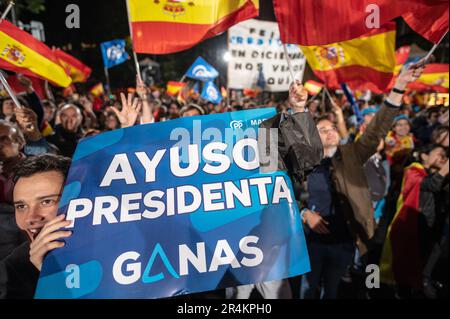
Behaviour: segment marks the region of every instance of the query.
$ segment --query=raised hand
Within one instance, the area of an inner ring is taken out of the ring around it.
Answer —
[[[17,122],[20,128],[29,141],[37,141],[42,138],[37,121],[37,117],[36,113],[32,110],[28,108],[23,107],[21,108],[15,108],[15,113]]]
[[[26,88],[27,93],[31,93],[33,92],[32,81],[28,78],[20,74],[18,74],[17,79],[19,80],[20,84]]]
[[[136,92],[141,100],[147,100],[149,91],[148,90],[148,89],[140,77],[141,76],[137,76],[136,79],[136,84],[137,82],[136,88]]]
[[[296,82],[291,84],[289,92],[289,103],[294,112],[295,113],[300,112],[304,112],[305,110],[306,103],[308,99],[308,93],[306,89],[305,89],[300,81],[296,80]]]
[[[115,106],[111,107],[111,108],[119,119],[122,128],[130,127],[134,125],[139,117],[142,105],[138,98],[133,98],[133,94],[131,93],[128,94],[128,100],[125,95],[126,94],[121,93],[122,109],[120,112]]]
[[[30,261],[40,272],[42,267],[44,256],[50,251],[64,246],[64,242],[58,241],[60,239],[69,237],[73,233],[69,231],[60,230],[61,228],[69,226],[71,222],[64,219],[66,215],[60,215],[45,225],[34,240],[30,243]]]
[[[413,64],[408,65],[407,67],[402,70],[397,79],[394,87],[400,90],[404,90],[408,84],[417,80],[422,74],[424,70],[426,64],[426,60],[423,59],[418,62]]]

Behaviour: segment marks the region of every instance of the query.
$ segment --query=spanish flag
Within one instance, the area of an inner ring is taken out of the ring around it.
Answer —
[[[419,235],[418,231],[419,227],[419,208],[420,188],[423,180],[428,174],[423,166],[419,163],[414,163],[406,168],[402,185],[401,193],[397,205],[397,211],[388,229],[386,240],[384,245],[380,262],[380,266],[381,282],[392,285],[396,284],[417,289],[422,289],[422,279],[423,262],[420,251]]]
[[[70,85],[72,81],[58,61],[50,48],[26,32],[18,28],[6,20],[0,21],[0,68],[30,76],[37,76],[47,80],[61,87],[66,87]]]
[[[103,95],[104,95],[104,88],[102,83],[99,83],[90,89],[90,93],[94,95],[96,97]]]
[[[275,12],[279,26],[281,38],[284,43],[297,44],[308,46],[315,45],[322,45],[350,40],[361,36],[382,25],[389,22],[398,17],[402,17],[407,24],[415,31],[431,42],[438,43],[448,30],[449,26],[449,0],[443,0],[312,0],[273,0]]]
[[[63,51],[59,49],[54,49],[54,54],[60,63],[65,69],[67,74],[69,74],[72,79],[73,83],[81,83],[86,82],[92,72],[91,68],[90,68],[74,57]]]
[[[379,91],[384,91],[389,85],[393,76],[396,63],[395,48],[396,32],[394,23],[390,23],[379,29],[375,29],[364,36],[353,40],[320,46],[300,46],[309,64],[318,78],[325,83],[326,86],[333,89],[338,89],[342,83],[346,83],[352,89]]]
[[[442,93],[449,93],[449,64],[430,64],[425,67],[424,71],[421,76],[418,80],[408,85],[408,88],[413,89],[420,91],[434,91]]]
[[[223,32],[232,26],[242,21],[255,17],[259,15],[259,0],[128,0],[129,17],[131,26],[135,51],[139,53],[160,54],[167,54],[189,49],[200,42]]]
[[[320,93],[321,92],[323,88],[323,84],[320,83],[312,80],[308,80],[310,81],[305,82],[304,87],[308,92],[308,93],[312,95],[316,95]]]
[[[171,96],[176,96],[187,84],[183,82],[181,82],[169,81],[167,84],[167,89],[166,93]]]

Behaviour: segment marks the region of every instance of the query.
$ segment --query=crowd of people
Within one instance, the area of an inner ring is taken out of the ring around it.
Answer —
[[[256,286],[263,297],[340,298],[350,295],[359,297],[436,298],[448,295],[448,155],[449,137],[448,108],[443,105],[428,107],[425,100],[415,99],[415,92],[407,91],[407,85],[419,77],[424,65],[416,64],[405,69],[398,77],[393,90],[387,95],[374,95],[369,99],[358,99],[356,108],[341,91],[331,91],[328,99],[309,96],[300,83],[292,84],[288,99],[262,98],[263,94],[255,97],[242,97],[234,93],[217,105],[204,100],[194,94],[182,102],[167,94],[163,88],[147,87],[138,76],[136,88],[117,97],[107,95],[102,97],[80,92],[64,96],[61,92],[55,92],[55,98],[43,100],[35,93],[30,80],[20,75],[20,81],[28,90],[19,98],[23,108],[16,108],[12,99],[6,97],[1,100],[0,123],[0,298],[32,298],[45,253],[64,245],[59,239],[70,236],[70,231],[57,231],[67,225],[63,215],[55,219],[58,204],[72,157],[80,140],[107,131],[187,117],[275,106],[279,115],[261,125],[279,128],[284,150],[279,149],[294,184],[305,231],[312,271],[300,278],[299,289],[291,280]],[[387,289],[370,290],[366,285],[366,267],[371,264],[380,265],[381,286]],[[342,288],[345,283],[352,283],[350,293]],[[237,289],[226,296],[242,297]],[[296,159],[293,164],[291,149]]]

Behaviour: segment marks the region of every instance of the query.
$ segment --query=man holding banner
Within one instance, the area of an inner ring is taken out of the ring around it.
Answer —
[[[113,131],[81,142],[74,157],[72,167],[62,195],[60,193],[65,173],[54,163],[65,162],[56,158],[36,158],[22,166],[25,170],[30,166],[36,169],[17,172],[14,196],[18,226],[29,234],[31,263],[41,272],[35,296],[41,298],[159,298],[255,283],[278,280],[309,271],[309,264],[296,204],[292,193],[290,180],[283,171],[259,171],[260,162],[267,162],[258,152],[257,125],[274,114],[272,109],[262,109],[233,114],[224,114],[203,117],[201,122],[194,117],[175,120],[165,123]],[[15,259],[1,262],[7,276],[1,280],[0,290],[4,294],[11,294],[11,279],[16,287],[28,286],[28,294],[35,283],[31,278],[21,286],[14,275],[14,261],[29,268],[22,256],[26,245],[18,250]],[[177,138],[181,130],[217,131],[215,141],[204,145],[200,139],[192,141]],[[54,191],[42,186],[38,179],[53,174]],[[157,179],[162,173],[174,175],[168,179]],[[104,239],[112,236],[118,239],[113,243]],[[199,147],[203,148],[200,159],[196,154]],[[90,176],[91,184],[79,176]],[[54,219],[58,202],[60,210]],[[220,137],[220,126],[225,134]],[[158,130],[159,134],[152,134],[152,130]],[[104,156],[112,156],[106,162]]]

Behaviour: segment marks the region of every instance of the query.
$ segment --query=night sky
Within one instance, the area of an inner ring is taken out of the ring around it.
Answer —
[[[50,46],[54,45],[66,49],[70,48],[69,52],[94,69],[92,77],[87,85],[104,80],[104,74],[99,43],[118,38],[125,38],[129,36],[129,30],[125,0],[46,0],[46,11],[38,15],[31,14],[25,11],[20,12],[19,19],[26,23],[33,19],[44,23],[46,38],[46,44]],[[226,50],[226,33],[205,41],[192,49],[180,53],[164,56],[148,56],[162,65],[162,81],[178,80],[198,55],[202,56],[219,70],[222,75],[226,74],[226,65],[221,58]],[[134,84],[134,63],[130,61],[110,70],[111,84],[115,88]],[[406,44],[416,43],[424,49],[428,49],[432,46],[401,23],[398,31],[397,47]],[[65,21],[68,14],[65,11],[66,6],[72,3],[79,4],[81,13],[81,28],[69,30],[65,26]],[[276,21],[273,11],[272,0],[260,0],[260,19],[265,20]],[[440,52],[446,56],[442,59],[448,63],[448,53]],[[144,59],[146,55],[140,55],[139,59]],[[220,81],[224,82],[226,78],[222,77]]]

